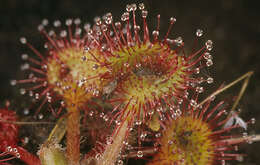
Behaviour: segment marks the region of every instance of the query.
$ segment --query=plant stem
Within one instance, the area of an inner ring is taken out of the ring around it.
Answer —
[[[250,143],[255,142],[256,142],[260,141],[260,134],[256,134],[258,135],[252,135],[245,137],[234,138],[225,140],[222,141],[225,142],[229,144],[235,144],[242,143],[246,141]]]
[[[67,124],[67,152],[68,164],[71,165],[79,165],[80,155],[80,112],[77,107],[76,105],[74,106],[72,106],[68,107],[68,112],[69,114]]]
[[[200,103],[199,103],[197,107],[201,106],[202,105],[209,100],[214,96],[216,96],[224,91],[229,88],[233,86],[239,82],[245,79],[245,80],[238,96],[238,97],[235,102],[234,105],[233,105],[231,110],[233,111],[236,107],[246,88],[248,84],[249,80],[253,73],[253,71],[250,71],[248,72],[232,82],[222,88],[217,90],[205,99]]]
[[[123,141],[125,140],[128,129],[128,120],[126,120],[122,123],[121,127],[117,127],[116,130],[117,133],[114,134],[112,138],[113,139],[113,143],[111,145],[107,145],[105,150],[103,154],[102,153],[102,157],[98,160],[96,164],[99,165],[113,165],[116,163],[117,159],[120,154],[120,152],[123,146]]]

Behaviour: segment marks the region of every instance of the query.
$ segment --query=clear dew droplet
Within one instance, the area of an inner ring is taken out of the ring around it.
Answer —
[[[128,145],[128,141],[124,140],[123,143],[124,145]]]
[[[255,118],[251,118],[250,122],[251,120],[251,124],[255,124],[256,123],[256,119]]]
[[[106,139],[106,143],[107,145],[111,145],[113,142],[113,138],[110,136],[109,135]]]
[[[84,24],[84,28],[86,32],[87,31],[90,30],[91,26],[89,23],[85,23],[87,24]]]
[[[126,144],[125,148],[128,150],[132,150],[133,148],[133,146],[132,146],[128,144],[127,146]]]
[[[50,36],[54,36],[55,34],[56,33],[52,30],[50,30],[48,34]]]
[[[104,115],[103,118],[104,121],[108,121],[109,119],[110,118],[106,115]]]
[[[148,11],[146,10],[142,10],[142,17],[145,18],[147,17],[148,13]]]
[[[43,119],[44,115],[43,114],[39,114],[38,117],[38,119],[41,119],[39,120]]]
[[[75,31],[75,35],[80,35],[82,31],[82,29],[81,28],[77,28]]]
[[[161,121],[165,121],[166,119],[165,115],[161,115],[160,118]]]
[[[100,17],[96,17],[95,16],[94,21],[97,26],[100,26],[102,23],[102,21]]]
[[[13,148],[13,152],[16,153],[18,152],[17,148]]]
[[[69,26],[72,25],[72,21],[73,23],[72,19],[67,19],[65,23],[68,27]]]
[[[106,32],[107,30],[107,26],[103,24],[102,26],[101,24],[101,27],[102,31]]]
[[[198,87],[200,86],[196,87],[196,92],[201,93],[205,90],[204,89],[203,87]]]
[[[48,102],[51,103],[52,101],[52,97],[48,96],[49,97],[46,97]]]
[[[81,59],[82,61],[86,61],[87,57],[86,59],[86,56],[82,56]]]
[[[39,93],[35,93],[35,99],[39,99]]]
[[[38,26],[38,31],[40,31],[41,32],[44,28],[45,27],[41,24],[39,25]]]
[[[182,104],[183,103],[183,99],[179,98],[181,99],[178,99],[177,103],[178,101],[178,104]]]
[[[59,20],[55,20],[53,23],[54,27],[58,27],[61,26],[61,22]]]
[[[90,49],[90,48],[86,46],[85,45],[84,50],[85,53],[89,51]]]
[[[142,121],[138,120],[134,123],[137,125],[141,125],[142,123]]]
[[[20,41],[22,44],[26,44],[27,42],[26,38],[24,37],[22,37],[21,36]]]
[[[30,139],[28,138],[30,137],[24,137],[23,139],[23,143],[26,144],[28,144]]]
[[[122,160],[118,160],[117,163],[117,165],[123,165],[123,161]]]
[[[132,11],[136,11],[137,7],[137,5],[135,4],[131,4],[131,7]]]
[[[244,159],[242,155],[237,155],[236,158],[237,161],[242,162]]]
[[[90,117],[92,117],[94,113],[93,111],[90,111],[89,114]]]
[[[163,108],[161,106],[157,108],[156,111],[158,112],[162,112],[163,110]]]
[[[99,65],[95,64],[93,64],[92,69],[94,70],[98,69]]]
[[[132,10],[131,5],[127,4],[126,7],[126,11],[129,12]]]
[[[192,107],[196,107],[197,106],[197,102],[194,100],[192,99],[190,100],[190,104]]]
[[[121,23],[119,22],[115,22],[115,26],[119,29],[121,28]]]
[[[207,52],[203,55],[204,59],[208,60],[211,59],[212,59],[212,55],[208,52]]]
[[[6,147],[6,152],[12,152],[12,150],[13,150],[11,146],[7,146],[9,147]]]
[[[206,62],[207,67],[212,66],[213,65],[213,61],[210,59],[209,58]]]
[[[63,101],[60,101],[60,104],[63,108],[65,105],[65,101],[61,100]]]
[[[115,124],[117,125],[121,125],[121,121],[117,120],[115,120]]]
[[[42,65],[42,69],[47,70],[48,66],[46,65]]]
[[[102,116],[106,115],[102,112],[103,113],[100,113],[99,117],[102,118],[104,117]]]
[[[10,83],[13,87],[14,86],[17,84],[17,80],[11,80]]]
[[[153,110],[149,110],[148,112],[148,116],[149,114],[150,116],[154,114],[154,111]]]
[[[79,25],[81,23],[81,19],[80,18],[76,18],[74,21],[75,26],[76,25]]]
[[[216,99],[216,95],[213,95],[210,97],[211,101],[212,101]]]
[[[32,97],[34,93],[32,92],[34,91],[29,91],[29,96]]]
[[[172,17],[170,19],[170,23],[175,23],[176,22],[176,18]]]
[[[249,135],[248,134],[247,132],[243,132],[242,134],[243,138],[245,138]]]
[[[66,30],[62,30],[60,33],[60,37],[64,37],[63,38],[67,36],[67,31]]]
[[[197,37],[201,37],[203,35],[203,31],[201,29],[197,29],[196,34]]]
[[[209,40],[204,44],[206,45],[206,49],[209,51],[211,51],[213,48],[213,42],[210,40]]]
[[[157,138],[161,137],[161,133],[156,133],[155,136]]]
[[[142,156],[143,158],[143,152],[141,151],[137,151],[137,157],[141,158]]]
[[[155,30],[152,32],[152,35],[156,37],[159,36],[159,31]]]
[[[99,153],[98,152],[95,156],[95,157],[98,161],[100,159],[102,155]]]
[[[28,58],[28,54],[22,54],[21,56],[22,60],[27,60]]]
[[[140,3],[138,6],[140,10],[144,10],[145,6],[144,3]]]
[[[129,19],[129,14],[130,13],[126,12],[122,14],[124,15],[121,16],[121,20],[124,21],[130,20]]]
[[[28,108],[25,108],[23,111],[24,116],[25,115],[28,115],[30,112]]]
[[[105,17],[105,23],[107,24],[111,24],[113,20],[113,17],[111,13],[107,13]]]
[[[43,85],[45,88],[48,84],[48,82],[46,81],[45,82],[44,80]]]
[[[200,68],[195,68],[195,74],[199,74],[200,72]]]
[[[212,77],[208,77],[207,80],[208,85],[209,84],[213,83],[213,81],[214,81]]]
[[[179,46],[183,45],[183,41],[182,37],[179,37],[175,39],[174,42],[175,42],[177,46]]]
[[[42,20],[42,24],[43,26],[47,26],[49,22],[48,19],[47,20],[46,18]]]
[[[19,158],[21,157],[19,153],[17,153],[15,154],[16,158],[20,159]]]
[[[49,48],[48,43],[45,43],[44,46],[45,49],[48,49]]]
[[[26,90],[23,88],[20,89],[20,94],[23,95],[26,93]]]
[[[23,64],[22,64],[20,68],[22,70],[28,70],[30,67],[31,66],[27,63]]]
[[[147,135],[146,131],[145,133],[144,131],[140,136],[140,138],[143,142],[144,141]]]
[[[182,113],[182,111],[178,108],[176,111],[177,116],[180,116]]]
[[[92,95],[96,97],[98,97],[100,93],[100,91],[96,89],[94,89]]]
[[[130,65],[130,64],[126,62],[125,64],[124,62],[124,66],[128,68]]]

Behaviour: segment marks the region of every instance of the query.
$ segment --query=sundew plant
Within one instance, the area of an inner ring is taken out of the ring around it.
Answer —
[[[21,37],[20,42],[27,50],[20,56],[25,62],[20,68],[25,71],[23,79],[13,79],[10,83],[14,88],[18,88],[21,95],[31,98],[31,103],[23,113],[33,115],[26,121],[21,121],[18,114],[10,108],[8,100],[5,106],[0,108],[0,165],[12,164],[17,160],[28,165],[120,165],[127,164],[130,159],[137,162],[141,159],[148,165],[208,165],[219,164],[224,165],[230,162],[237,161],[241,162],[246,154],[239,150],[241,145],[249,144],[260,139],[259,135],[248,134],[248,128],[255,123],[255,118],[243,119],[239,116],[238,104],[245,91],[253,72],[248,72],[230,83],[219,86],[214,85],[214,78],[202,72],[213,66],[213,41],[204,37],[203,30],[194,28],[194,46],[189,50],[185,47],[184,40],[181,36],[173,37],[171,34],[177,21],[176,17],[164,18],[158,13],[154,27],[149,26],[149,13],[144,4],[139,4],[127,4],[124,12],[120,18],[113,17],[112,13],[107,13],[100,17],[94,17],[94,24],[84,23],[79,18],[50,21],[44,18],[38,27],[39,35],[44,41],[44,50],[39,49],[29,38]],[[42,143],[37,143],[37,150],[26,147],[29,138],[20,138],[19,132],[23,130],[25,125],[40,125],[44,127],[53,126]],[[240,92],[233,94],[232,99],[220,100],[214,98],[227,91],[230,87],[243,82]],[[160,29],[162,19],[168,19],[168,29],[164,31]],[[214,88],[214,92],[206,96],[202,94],[210,88]],[[47,120],[39,120],[47,116]]]

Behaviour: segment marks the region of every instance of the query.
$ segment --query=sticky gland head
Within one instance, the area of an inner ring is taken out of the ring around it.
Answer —
[[[193,165],[191,164],[209,165],[219,163],[225,164],[225,160],[240,160],[243,154],[235,153],[229,153],[237,150],[238,145],[247,141],[247,138],[243,138],[239,140],[234,140],[232,138],[241,136],[240,135],[232,134],[231,130],[242,126],[237,123],[233,124],[226,127],[224,126],[226,122],[230,120],[231,116],[225,116],[225,106],[223,106],[224,102],[221,102],[213,108],[209,108],[210,101],[200,109],[196,106],[188,106],[188,109],[182,114],[176,118],[171,118],[165,123],[161,138],[158,140],[161,145],[158,152],[154,155],[153,159],[148,165],[171,164],[182,164]],[[194,100],[189,103],[194,105]]]

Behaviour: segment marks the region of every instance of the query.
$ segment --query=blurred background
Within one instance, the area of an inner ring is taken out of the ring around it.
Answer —
[[[189,50],[195,39],[195,33],[198,28],[203,30],[204,34],[199,44],[203,44],[208,39],[214,40],[214,48],[212,52],[215,64],[203,73],[214,77],[215,84],[204,87],[210,91],[216,90],[218,86],[224,82],[229,83],[250,70],[254,71],[248,87],[239,105],[242,110],[241,115],[243,119],[248,120],[253,117],[256,118],[256,124],[249,130],[251,134],[260,132],[260,64],[260,9],[258,1],[248,0],[220,0],[216,1],[202,0],[191,1],[187,0],[142,0],[144,1],[116,0],[105,1],[99,0],[31,0],[0,0],[0,102],[3,106],[4,101],[8,99],[12,102],[12,107],[18,111],[25,105],[22,104],[27,104],[19,94],[19,90],[15,87],[11,87],[10,82],[11,79],[22,78],[23,73],[20,70],[20,66],[23,62],[21,58],[22,53],[33,54],[19,43],[20,36],[26,36],[27,40],[40,50],[43,50],[43,37],[39,35],[37,27],[45,17],[52,22],[57,19],[65,22],[65,18],[81,18],[83,23],[86,22],[93,23],[94,16],[101,16],[108,12],[112,13],[115,20],[120,20],[121,15],[125,10],[126,4],[144,2],[149,13],[148,22],[151,31],[156,27],[156,15],[161,13],[161,35],[164,35],[168,27],[169,19],[172,15],[178,20],[170,35],[172,38],[181,36],[184,40],[187,50]],[[230,162],[234,164],[255,165],[260,164],[260,157],[257,151],[260,146],[260,141],[250,145],[243,145],[240,151],[247,155],[242,162]],[[237,95],[242,84],[240,83],[234,87],[223,93],[224,97]],[[138,159],[139,165],[144,164],[144,161]],[[130,159],[129,164],[138,164]]]

